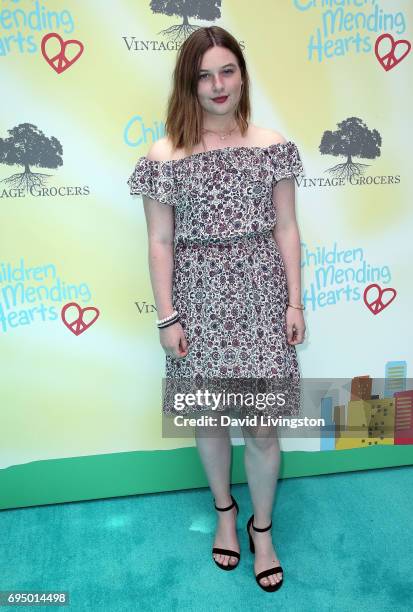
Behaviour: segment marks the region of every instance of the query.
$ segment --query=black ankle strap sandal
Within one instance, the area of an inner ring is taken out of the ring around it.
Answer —
[[[260,580],[265,577],[279,573],[283,574],[283,570],[281,566],[278,566],[264,570],[256,575],[255,576],[257,584],[264,590],[268,592],[273,592],[277,590],[282,586],[283,582],[283,576],[277,584],[273,585],[265,585],[261,584]],[[270,525],[264,528],[259,528],[255,527],[253,523],[254,515],[252,515],[248,521],[247,526],[247,532],[249,537],[249,541],[250,549],[251,553],[255,554],[255,546],[252,537],[250,533],[250,525],[257,532],[264,532],[269,530],[272,526],[272,522],[271,520]]]
[[[240,554],[236,551],[215,547],[212,548],[212,554],[221,554],[230,556],[238,558],[240,561]],[[214,505],[217,511],[226,511],[230,510],[235,506],[238,516],[239,508],[237,503],[231,494],[232,504],[227,507],[223,508],[218,508],[216,505],[214,499]],[[224,565],[220,563],[213,557],[213,559],[217,566],[226,571],[234,570],[239,565],[239,561],[234,565]]]

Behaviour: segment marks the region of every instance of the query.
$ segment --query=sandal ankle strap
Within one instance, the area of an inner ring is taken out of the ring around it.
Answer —
[[[215,499],[214,501],[214,505],[216,510],[222,511],[226,511],[231,509],[236,505],[236,501],[234,499],[232,495],[231,494],[232,504],[227,507],[223,508],[218,508],[215,504]]]
[[[257,528],[254,526],[254,522],[253,517],[251,523],[253,530],[259,532],[264,532],[270,530],[272,526],[272,519],[269,525],[265,528]]]

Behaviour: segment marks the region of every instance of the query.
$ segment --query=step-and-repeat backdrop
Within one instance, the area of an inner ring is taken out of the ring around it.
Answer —
[[[412,220],[411,120],[413,72],[410,40],[413,8],[410,1],[264,0],[253,8],[248,0],[231,0],[177,3],[124,0],[114,3],[37,0],[2,0],[0,7],[0,202],[1,206],[0,313],[1,386],[0,477],[8,478],[2,502],[7,507],[15,467],[20,467],[18,484],[30,464],[68,459],[141,452],[156,459],[154,451],[175,453],[194,444],[194,439],[161,437],[161,400],[164,356],[155,322],[157,316],[148,272],[146,223],[141,198],[131,198],[127,182],[136,162],[164,132],[165,108],[178,48],[189,34],[202,25],[220,25],[231,32],[243,48],[251,77],[252,123],[276,130],[298,145],[306,175],[296,188],[296,207],[302,242],[302,272],[307,338],[297,349],[304,380],[344,380],[339,392],[324,393],[315,400],[328,426],[318,437],[281,439],[284,456],[301,450],[303,467],[315,453],[329,462],[333,454],[389,447],[413,447],[413,391],[409,381],[412,356],[411,302]],[[129,492],[139,491],[139,475]]]

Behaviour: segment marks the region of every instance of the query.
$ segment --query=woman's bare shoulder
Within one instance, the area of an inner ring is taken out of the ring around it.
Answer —
[[[255,135],[254,136],[254,140],[257,142],[258,146],[262,146],[264,147],[269,146],[273,144],[285,144],[287,141],[285,137],[281,133],[277,131],[272,129],[264,128],[258,126],[254,126]]]
[[[153,142],[147,154],[147,158],[153,161],[168,161],[172,159],[172,145],[168,137],[163,137]]]

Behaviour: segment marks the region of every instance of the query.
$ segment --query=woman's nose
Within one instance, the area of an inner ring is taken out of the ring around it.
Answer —
[[[221,81],[219,77],[216,77],[214,81],[214,85],[215,89],[221,90],[222,89],[222,85]]]

